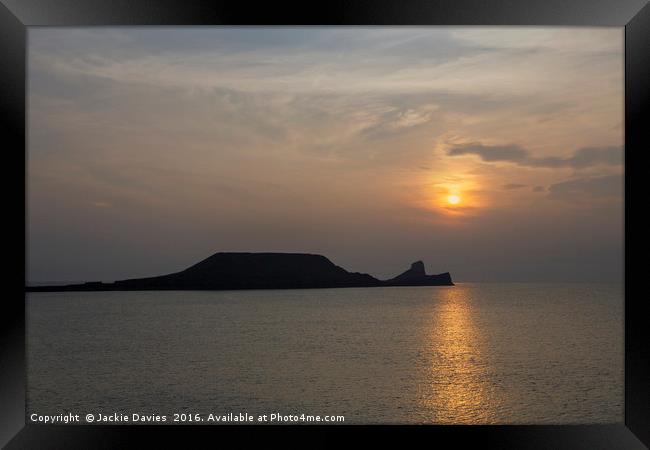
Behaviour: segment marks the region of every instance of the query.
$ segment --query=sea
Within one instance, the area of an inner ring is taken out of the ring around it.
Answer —
[[[619,284],[558,283],[460,283],[452,287],[400,287],[287,290],[217,291],[73,292],[27,293],[27,416],[34,421],[72,413],[102,423],[220,424],[225,423],[288,424],[332,423],[347,424],[583,424],[623,422],[624,326],[623,286]]]

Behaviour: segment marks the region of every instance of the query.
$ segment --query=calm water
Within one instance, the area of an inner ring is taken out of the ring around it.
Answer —
[[[89,413],[216,413],[345,415],[345,423],[578,423],[621,422],[623,418],[623,297],[621,285],[557,284],[464,284],[453,287],[376,288],[268,291],[34,293],[28,295],[28,412],[42,414]]]

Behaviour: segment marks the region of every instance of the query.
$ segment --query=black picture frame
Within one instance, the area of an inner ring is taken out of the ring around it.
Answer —
[[[645,313],[646,295],[634,294],[645,269],[642,258],[633,263],[634,255],[644,251],[648,240],[643,209],[645,183],[642,178],[645,168],[640,161],[643,152],[650,150],[647,130],[650,93],[650,7],[647,0],[392,0],[331,0],[316,4],[305,2],[299,4],[270,2],[177,0],[0,0],[0,124],[5,162],[2,183],[5,238],[12,246],[5,245],[5,285],[1,316],[0,367],[0,444],[12,448],[125,448],[142,442],[151,447],[156,442],[168,444],[201,438],[235,438],[241,447],[252,441],[282,436],[288,444],[309,437],[311,443],[336,445],[354,431],[371,431],[374,438],[397,442],[416,437],[434,444],[443,440],[460,445],[469,443],[501,448],[577,448],[594,449],[643,448],[650,445],[650,341]],[[334,426],[284,427],[188,426],[63,426],[26,424],[25,395],[25,267],[27,242],[21,247],[19,236],[25,238],[26,62],[27,26],[95,26],[99,25],[491,25],[612,26],[625,27],[625,416],[621,425],[541,426]]]

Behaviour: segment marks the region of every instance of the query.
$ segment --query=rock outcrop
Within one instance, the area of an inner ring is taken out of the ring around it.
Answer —
[[[417,261],[412,264],[410,269],[392,279],[385,281],[386,285],[399,286],[425,286],[448,285],[453,285],[450,274],[448,272],[436,275],[427,275],[422,261]]]

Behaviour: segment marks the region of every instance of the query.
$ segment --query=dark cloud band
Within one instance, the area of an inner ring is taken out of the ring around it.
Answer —
[[[516,145],[489,146],[479,143],[455,145],[446,152],[449,156],[472,155],[478,156],[484,162],[507,162],[526,167],[553,168],[569,168],[580,169],[599,165],[618,166],[623,164],[623,151],[621,146],[587,147],[579,149],[570,157],[566,158],[554,157],[548,157],[540,158],[532,156],[528,150]]]

